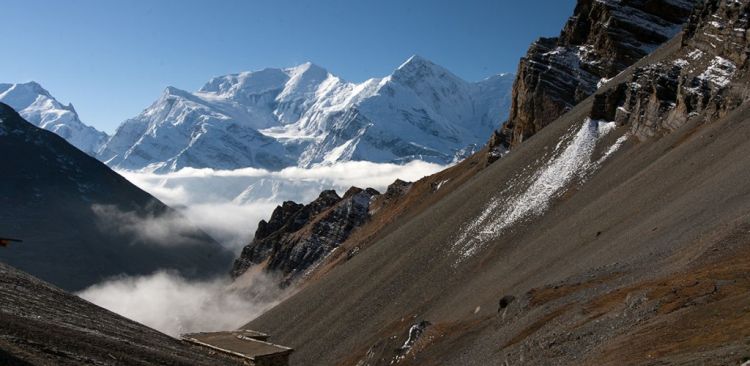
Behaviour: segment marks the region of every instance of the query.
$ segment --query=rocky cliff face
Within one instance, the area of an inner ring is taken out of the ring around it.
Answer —
[[[370,216],[370,205],[374,197],[381,195],[375,190],[352,187],[341,197],[333,190],[323,191],[317,199],[307,205],[299,204],[289,201],[276,208],[268,222],[260,221],[253,241],[244,248],[240,256],[235,262],[231,273],[236,279],[254,265],[262,265],[266,271],[280,273],[283,279],[281,284],[288,285],[315,266],[349,237],[353,230],[366,222]]]
[[[490,162],[495,160],[506,151],[533,135],[584,99],[594,93],[598,87],[678,33],[688,18],[695,4],[696,0],[657,0],[653,1],[631,0],[616,1],[580,0],[573,15],[557,38],[541,38],[531,45],[526,56],[520,62],[512,96],[512,104],[509,118],[501,130],[496,132],[490,141]]]
[[[701,122],[719,118],[740,105],[747,96],[746,86],[736,82],[746,80],[747,60],[747,33],[750,22],[746,5],[740,2],[708,1],[692,15],[682,40],[679,51],[662,61],[637,68],[629,79],[595,96],[591,118],[613,121],[631,127],[631,134],[640,140],[673,131],[692,120]]]

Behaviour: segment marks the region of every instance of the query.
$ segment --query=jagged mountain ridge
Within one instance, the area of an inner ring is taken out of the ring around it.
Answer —
[[[292,201],[285,202],[274,210],[268,222],[264,220],[260,221],[252,242],[244,247],[240,255],[235,261],[231,274],[236,279],[253,266],[262,265],[265,271],[281,275],[281,284],[287,286],[302,279],[333,251],[337,249],[351,235],[352,231],[369,221],[371,204],[381,193],[370,188],[364,190],[353,186],[341,198],[334,190],[323,191],[317,199],[306,205],[296,203]]]
[[[49,92],[36,82],[8,84],[0,84],[0,102],[7,104],[16,110],[23,118],[37,126],[53,132],[64,138],[70,143],[91,156],[95,156],[109,137],[107,134],[81,122],[72,104],[64,105],[55,99]]]
[[[8,158],[0,160],[0,169],[7,173],[0,182],[0,203],[5,209],[0,212],[0,220],[3,224],[3,236],[22,238],[25,242],[2,250],[2,261],[71,291],[80,290],[116,275],[145,275],[161,269],[173,269],[188,277],[205,277],[227,271],[231,262],[231,253],[168,207],[149,194],[141,190],[100,162],[79,150],[54,133],[41,129],[26,121],[8,105],[0,103],[0,154],[5,157],[22,156],[23,158]]]
[[[596,96],[587,98],[506,156],[467,180],[436,202],[403,221],[386,227],[374,243],[250,324],[251,328],[277,332],[284,343],[298,347],[294,360],[311,364],[366,365],[462,365],[517,364],[623,365],[664,364],[741,364],[747,361],[749,264],[748,181],[750,148],[747,97],[750,84],[746,54],[750,2],[714,0],[699,6],[685,32],[607,83]]]
[[[155,103],[138,116],[123,123],[97,156],[114,168],[172,171],[185,167],[228,169],[244,167],[256,167],[276,170],[291,165],[307,166],[338,161],[363,160],[378,162],[404,162],[415,159],[447,163],[471,154],[504,117],[512,76],[503,74],[475,83],[465,82],[443,68],[416,55],[401,65],[392,75],[357,84],[344,81],[319,66],[309,63],[287,69],[268,69],[213,78],[197,92],[190,93],[169,87]]]

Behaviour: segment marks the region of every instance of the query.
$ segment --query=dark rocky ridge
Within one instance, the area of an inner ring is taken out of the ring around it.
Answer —
[[[285,202],[274,210],[268,222],[264,220],[260,221],[252,242],[244,247],[231,272],[232,277],[237,278],[254,265],[262,265],[265,271],[281,274],[282,278],[282,285],[289,285],[315,266],[349,237],[353,230],[362,225],[370,218],[371,202],[381,194],[372,188],[363,189],[352,187],[341,197],[333,190],[323,191],[317,199],[305,206],[291,201]],[[389,187],[387,192],[383,197],[390,197],[400,194],[407,183],[400,182]]]
[[[134,185],[102,163],[79,150],[54,133],[38,128],[24,120],[10,106],[0,103],[0,171],[5,172],[0,182],[0,211],[1,235],[24,239],[24,243],[4,248],[0,255],[0,260],[70,291],[77,291],[116,275],[146,275],[160,269],[174,269],[188,277],[206,277],[225,272],[231,264],[232,254],[200,230],[188,224],[181,225],[180,233],[171,232],[162,236],[146,234],[139,224],[151,220],[165,220],[164,224],[182,219],[178,213]]]
[[[530,46],[526,56],[521,59],[513,89],[512,105],[508,121],[489,140],[490,149],[489,162],[495,161],[500,155],[533,135],[596,91],[601,80],[610,79],[673,37],[687,20],[697,0],[625,0],[621,1],[579,0],[573,14],[557,38],[541,38]]]

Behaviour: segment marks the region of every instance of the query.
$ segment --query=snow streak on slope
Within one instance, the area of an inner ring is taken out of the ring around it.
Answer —
[[[479,216],[464,226],[451,249],[460,253],[462,259],[472,256],[487,242],[496,238],[505,230],[522,219],[543,214],[548,208],[554,198],[558,197],[575,178],[584,178],[625,141],[619,138],[600,160],[594,163],[591,159],[598,140],[616,127],[615,122],[596,121],[587,118],[579,130],[572,136],[572,132],[562,138],[553,152],[555,156],[533,175],[531,182],[523,192],[517,195],[512,195],[513,190],[518,188],[518,181],[514,181],[488,204]],[[558,153],[566,141],[572,138],[562,152]]]

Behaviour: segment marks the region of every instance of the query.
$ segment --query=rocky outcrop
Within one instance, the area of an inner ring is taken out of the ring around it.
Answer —
[[[604,0],[579,0],[574,13],[557,38],[541,38],[531,45],[526,56],[521,59],[514,85],[510,115],[508,120],[490,140],[488,162],[492,162],[510,149],[536,133],[581,101],[595,92],[599,86],[651,52],[678,33],[690,15],[697,0],[624,0],[620,1]]]
[[[692,119],[711,120],[722,117],[726,112],[739,106],[746,98],[745,85],[735,86],[737,80],[744,79],[747,66],[747,35],[750,11],[744,2],[708,1],[695,12],[686,28],[679,51],[660,62],[637,68],[629,80],[613,87],[595,96],[592,112],[592,118],[612,121],[631,126],[631,134],[641,140],[675,130]]]
[[[282,284],[287,285],[312,268],[347,239],[353,230],[366,222],[370,216],[370,202],[380,193],[372,188],[362,189],[353,186],[341,197],[333,190],[323,191],[317,199],[306,206],[289,201],[276,208],[267,223],[264,219],[259,223],[253,241],[244,248],[239,258],[235,261],[231,274],[236,279],[254,265],[263,265],[265,270],[280,273],[283,279]]]

